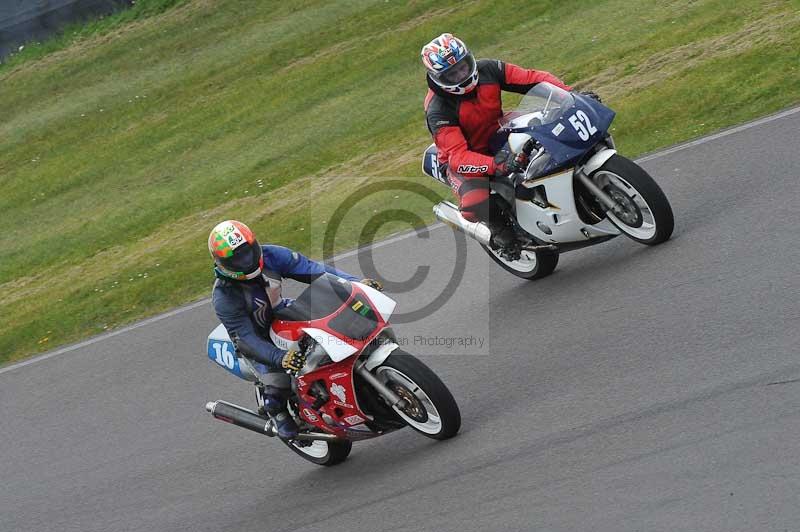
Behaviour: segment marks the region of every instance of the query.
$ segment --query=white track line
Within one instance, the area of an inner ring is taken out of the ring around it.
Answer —
[[[672,147],[637,159],[637,162],[644,162],[668,155],[679,151],[725,137],[745,130],[796,114],[800,112],[800,107],[796,107],[771,115],[734,127]]]
[[[117,330],[99,335],[76,344],[61,348],[0,369],[0,374],[2,374],[67,353],[127,332],[197,308],[209,303],[211,298],[207,298],[159,315],[144,320]],[[645,162],[731,135],[777,120],[800,113],[800,107],[796,107],[725,130],[639,158],[636,162]],[[353,250],[334,256],[332,260],[336,261],[357,255],[368,249],[377,249],[401,241],[417,234],[418,230],[411,231]],[[429,231],[435,230],[447,225],[439,222],[427,227]]]

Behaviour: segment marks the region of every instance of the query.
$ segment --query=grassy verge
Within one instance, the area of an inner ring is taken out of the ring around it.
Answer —
[[[419,155],[429,141],[420,106],[425,90],[417,54],[422,44],[445,29],[462,36],[481,57],[494,57],[555,72],[570,83],[596,89],[618,113],[614,134],[622,152],[632,156],[780,109],[800,101],[800,2],[794,1],[644,0],[634,4],[621,0],[583,2],[515,1],[474,2],[302,1],[290,3],[186,0],[159,15],[112,23],[99,31],[26,58],[23,54],[0,68],[0,163],[3,260],[0,265],[0,364],[127,323],[208,294],[211,277],[204,239],[218,220],[233,216],[253,226],[262,240],[289,245],[319,258],[326,227],[338,205],[360,187],[399,176],[447,195],[419,175]],[[334,241],[337,249],[351,248],[363,240],[365,219],[381,236],[408,226],[397,222],[381,225],[385,211],[400,208],[416,214],[416,223],[431,222],[430,199],[408,191],[389,190],[363,201],[346,218]]]

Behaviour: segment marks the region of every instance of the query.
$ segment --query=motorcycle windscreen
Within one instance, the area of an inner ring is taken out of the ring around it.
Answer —
[[[379,324],[379,318],[375,309],[373,309],[368,299],[360,294],[353,299],[345,309],[331,320],[328,324],[330,328],[345,337],[360,341],[365,341],[375,330]]]
[[[536,85],[525,95],[516,109],[504,115],[500,122],[502,131],[529,134],[543,146],[550,158],[542,172],[547,173],[574,163],[598,142],[605,137],[615,114],[612,110],[596,101],[583,96],[568,92],[549,83],[544,82]]]
[[[331,315],[344,305],[351,295],[353,288],[349,281],[330,274],[325,274],[315,280],[289,305],[275,311],[276,318],[289,321],[311,321],[320,319]]]
[[[522,99],[516,108],[512,111],[505,113],[499,121],[500,129],[509,130],[515,130],[549,124],[559,119],[564,110],[572,107],[576,101],[571,93],[547,82],[542,82],[534,86]]]

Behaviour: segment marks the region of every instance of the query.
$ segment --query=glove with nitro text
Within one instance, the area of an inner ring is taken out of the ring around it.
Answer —
[[[306,356],[304,353],[293,350],[288,350],[285,354],[281,362],[281,366],[285,369],[291,370],[293,373],[297,373],[302,369],[306,362]]]
[[[507,176],[513,173],[524,171],[528,162],[528,157],[523,153],[516,154],[505,148],[497,153],[494,158],[495,166],[495,176]]]
[[[602,103],[600,96],[596,93],[592,91],[582,91],[578,93],[586,97],[596,100],[598,103]]]
[[[384,290],[383,284],[378,281],[374,279],[368,278],[364,278],[359,282],[366,285],[380,292]]]

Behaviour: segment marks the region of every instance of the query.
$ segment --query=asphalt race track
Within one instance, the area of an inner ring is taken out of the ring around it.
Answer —
[[[355,446],[348,462],[334,468],[321,468],[301,460],[278,442],[211,419],[204,409],[206,401],[220,398],[251,406],[252,388],[215,366],[206,357],[203,341],[215,322],[211,305],[203,304],[29,364],[0,369],[1,460],[0,465],[0,528],[3,532],[232,531],[614,531],[782,531],[800,528],[800,295],[798,233],[800,222],[800,109],[651,157],[643,163],[670,196],[677,220],[673,240],[648,249],[622,237],[603,245],[563,255],[556,274],[533,284],[504,273],[471,241],[464,276],[454,296],[430,316],[396,326],[401,339],[440,374],[458,399],[464,420],[461,435],[445,443],[432,442],[408,429]],[[383,276],[397,281],[410,278],[420,264],[430,265],[425,283],[397,296],[400,312],[419,309],[441,292],[457,266],[454,233],[440,227],[374,248],[375,267]],[[356,255],[336,262],[343,269],[360,272]]]

